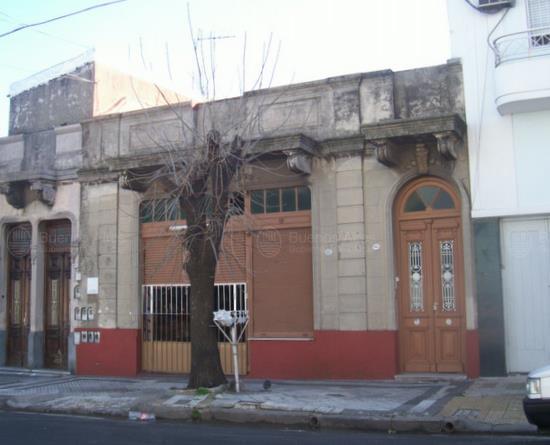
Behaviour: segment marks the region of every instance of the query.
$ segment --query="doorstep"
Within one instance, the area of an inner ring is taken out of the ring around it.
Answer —
[[[413,383],[426,383],[449,382],[459,382],[466,381],[468,377],[464,374],[450,373],[405,373],[401,374],[395,375],[395,380],[400,382]]]
[[[48,376],[67,376],[72,374],[68,371],[52,369],[45,369],[43,368],[39,369],[35,369],[15,367],[0,367],[0,374],[25,375]]]

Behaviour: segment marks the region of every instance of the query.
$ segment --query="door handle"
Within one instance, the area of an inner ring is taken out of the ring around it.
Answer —
[[[438,303],[436,301],[433,305],[433,310],[434,312],[437,311],[438,307]]]

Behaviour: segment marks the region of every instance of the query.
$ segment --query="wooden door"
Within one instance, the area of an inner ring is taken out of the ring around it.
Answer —
[[[45,312],[44,316],[45,324],[45,368],[67,369],[68,338],[70,329],[69,306],[71,269],[70,246],[70,222],[52,224],[47,227],[48,241],[47,239],[45,282]]]
[[[462,246],[460,227],[460,215],[457,198],[449,187],[440,181],[431,179],[409,185],[400,195],[397,202],[397,224],[398,290],[400,321],[399,333],[400,367],[402,372],[464,372],[464,341],[465,331]]]
[[[30,252],[31,238],[31,226],[26,223],[10,228],[8,233],[8,308],[7,351],[7,365],[22,367],[26,365],[30,314],[31,258]]]

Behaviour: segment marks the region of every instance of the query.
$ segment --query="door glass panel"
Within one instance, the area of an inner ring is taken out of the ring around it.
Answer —
[[[440,242],[440,252],[441,274],[442,296],[442,311],[448,312],[452,312],[456,311],[456,300],[454,284],[454,240],[445,240]]]
[[[59,280],[55,279],[50,280],[50,292],[51,290],[49,305],[49,318],[48,322],[49,326],[58,326],[59,322]]]
[[[433,204],[433,209],[453,209],[454,207],[454,203],[451,197],[446,191],[442,190],[441,190],[438,196]]]
[[[11,325],[19,325],[21,322],[21,315],[22,311],[21,304],[21,290],[22,280],[12,281],[13,291],[12,310]]]
[[[421,200],[419,196],[415,191],[408,199],[405,205],[405,212],[411,212],[422,211],[426,210],[426,207],[422,200]]]
[[[420,188],[419,188],[417,192],[424,203],[426,207],[430,206],[435,197],[435,196],[440,189],[438,188],[440,187],[432,186],[424,186]]]
[[[409,273],[410,295],[410,312],[421,312],[424,310],[423,303],[423,293],[422,248],[422,244],[420,241],[408,242],[409,262]]]

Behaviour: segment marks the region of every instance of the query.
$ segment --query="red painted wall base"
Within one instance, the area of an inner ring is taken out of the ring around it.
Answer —
[[[478,378],[480,375],[480,360],[479,339],[479,335],[478,330],[466,330],[466,373],[468,378]]]
[[[313,340],[307,341],[277,340],[249,340],[250,371],[247,377],[254,378],[291,379],[393,379],[398,372],[397,353],[397,331],[315,331]],[[100,343],[77,344],[77,375],[124,376],[136,376],[140,370],[140,331],[136,329],[95,329],[101,333]],[[477,330],[468,330],[466,337],[466,373],[469,378],[479,378],[479,336]]]
[[[295,379],[393,379],[397,371],[397,335],[395,331],[315,331],[313,340],[309,341],[275,340],[249,340],[250,360],[250,372],[248,376],[252,378]]]
[[[77,374],[82,375],[119,376],[133,376],[137,375],[140,365],[140,331],[136,329],[93,329],[100,332],[100,343],[80,343],[76,349]],[[87,329],[79,329],[76,331],[92,331]]]

